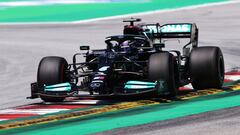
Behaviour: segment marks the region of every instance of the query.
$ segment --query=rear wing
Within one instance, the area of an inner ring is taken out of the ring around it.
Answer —
[[[162,26],[160,26],[160,33],[162,38],[190,38],[191,36],[192,30],[192,26],[194,25],[190,24],[186,24],[184,23],[182,24],[166,24]]]
[[[151,35],[147,37],[151,38],[149,39],[154,38],[161,38],[159,39],[166,38],[189,38],[190,40],[189,44],[191,44],[192,42],[193,47],[197,46],[198,40],[198,29],[195,23],[191,24],[192,23],[174,23],[170,24],[165,24],[161,26],[158,24],[148,24],[142,27],[146,30],[145,31],[144,33],[147,35]]]

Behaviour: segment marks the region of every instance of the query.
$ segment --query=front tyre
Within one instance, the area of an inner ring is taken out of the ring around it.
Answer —
[[[163,85],[164,87],[164,91],[165,93],[167,89],[168,96],[176,96],[177,92],[177,87],[175,79],[175,70],[176,72],[174,65],[174,58],[172,54],[168,52],[163,52],[159,53],[156,53],[151,55],[149,59],[148,68],[148,77],[150,81],[159,81],[164,83],[160,85]]]
[[[67,61],[63,58],[61,57],[51,56],[47,56],[49,57],[44,57],[40,62],[38,67],[37,80],[38,84],[40,87],[44,87],[44,85],[51,85],[66,82],[68,81],[66,74],[66,72],[68,65]],[[43,101],[48,102],[61,102],[66,98],[62,97],[57,97],[43,96],[41,95],[40,97]]]
[[[192,83],[193,88],[198,90],[202,89],[213,88],[221,88],[223,84],[224,80],[224,70],[225,72],[224,64],[224,60],[222,52],[220,48],[218,47],[199,47],[193,49],[190,55],[190,64],[189,62],[190,70],[190,76]]]

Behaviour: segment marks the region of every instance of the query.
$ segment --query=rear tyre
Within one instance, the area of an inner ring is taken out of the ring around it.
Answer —
[[[45,85],[51,85],[66,82],[68,81],[65,70],[66,72],[68,65],[68,64],[66,60],[64,58],[60,57],[52,56],[48,56],[50,57],[44,57],[40,62],[38,68],[37,81],[39,86],[42,87]],[[66,98],[62,97],[56,97],[44,96],[40,96],[41,99],[46,102],[61,102]]]
[[[190,76],[192,83],[193,88],[197,90],[199,90],[209,88],[221,88],[224,81],[224,71],[225,73],[224,64],[224,60],[223,55],[220,48],[218,47],[199,47],[193,49],[190,55],[190,64],[189,62],[190,70]]]
[[[176,96],[177,92],[177,87],[175,79],[175,71],[174,62],[175,62],[172,54],[167,52],[162,52],[160,53],[152,54],[149,59],[148,70],[148,72],[149,80],[154,81],[159,80],[157,81],[164,82],[164,90],[167,90],[167,95],[170,96]]]

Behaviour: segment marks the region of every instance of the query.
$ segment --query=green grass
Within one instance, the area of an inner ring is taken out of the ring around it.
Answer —
[[[85,4],[81,4],[59,5],[52,5],[36,6],[16,7],[2,8],[0,14],[0,22],[4,23],[11,22],[65,22],[81,20],[91,19],[111,16],[128,14],[131,13],[136,13],[156,10],[165,9],[171,9],[188,6],[208,3],[215,2],[226,1],[224,0],[169,0],[153,0],[152,2],[144,3],[105,3]]]

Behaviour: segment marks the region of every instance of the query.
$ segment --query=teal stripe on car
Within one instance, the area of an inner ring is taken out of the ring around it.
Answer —
[[[155,88],[155,86],[151,85],[125,85],[125,87],[123,88],[128,89],[148,89]]]
[[[128,85],[154,85],[155,87],[156,83],[154,82],[150,82],[136,81],[129,81],[125,84]]]
[[[67,92],[71,91],[72,87],[71,89],[71,84],[69,83],[62,83],[53,85],[46,86],[44,87],[44,91],[49,92],[62,92],[66,91]]]

